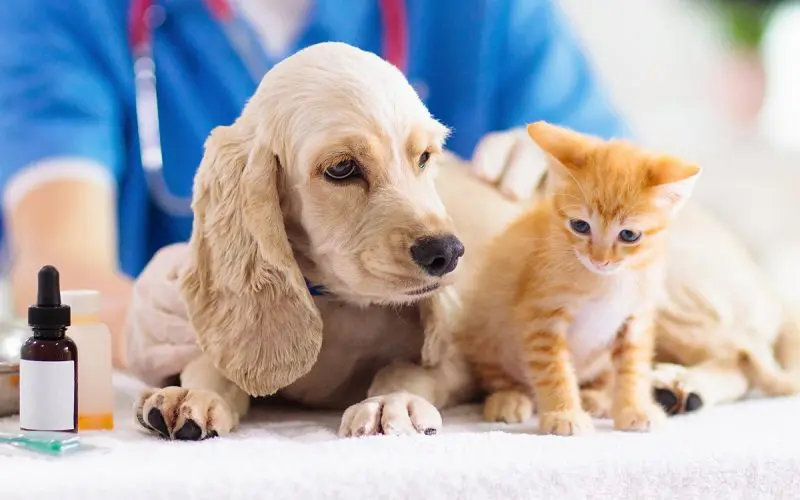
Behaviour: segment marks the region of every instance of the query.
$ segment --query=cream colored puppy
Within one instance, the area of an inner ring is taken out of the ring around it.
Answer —
[[[159,263],[167,253],[158,254],[136,287],[147,287],[156,271],[183,296],[181,316],[189,319],[200,350],[183,350],[170,361],[175,332],[153,332],[143,317],[152,303],[138,290],[129,321],[132,370],[156,386],[163,384],[167,375],[180,373],[180,385],[147,391],[137,404],[137,418],[143,427],[170,438],[195,440],[228,433],[248,410],[251,396],[279,395],[313,407],[346,408],[340,434],[435,433],[442,424],[437,407],[465,400],[470,382],[446,337],[458,303],[452,284],[464,250],[434,186],[435,165],[449,130],[432,117],[400,72],[376,56],[341,43],[324,43],[304,49],[275,66],[266,76],[234,125],[217,127],[209,136],[194,185],[194,227],[189,248],[169,248],[172,267]],[[310,293],[319,286],[325,287],[322,296]]]

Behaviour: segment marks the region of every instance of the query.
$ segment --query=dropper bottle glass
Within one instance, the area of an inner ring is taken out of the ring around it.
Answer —
[[[78,356],[76,344],[66,334],[66,329],[70,324],[70,307],[61,303],[58,269],[52,266],[44,266],[38,273],[37,303],[28,308],[28,322],[33,334],[22,345],[20,355],[20,426],[22,430],[77,432],[77,383],[77,362]]]

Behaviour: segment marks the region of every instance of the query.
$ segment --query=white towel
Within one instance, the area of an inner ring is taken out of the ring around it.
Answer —
[[[445,412],[445,429],[439,436],[391,437],[384,436],[343,440],[335,437],[339,414],[257,409],[234,435],[202,442],[167,442],[136,430],[130,406],[139,385],[123,376],[115,381],[119,392],[118,429],[110,433],[84,433],[84,441],[102,449],[65,458],[47,459],[0,446],[0,500],[247,499],[490,499],[704,499],[800,498],[800,397],[770,400],[755,400],[724,406],[693,416],[672,418],[662,430],[649,434],[612,433],[608,422],[599,421],[597,435],[567,438],[535,435],[536,422],[514,426],[481,424],[474,407]],[[0,420],[0,430],[15,427],[15,419]]]

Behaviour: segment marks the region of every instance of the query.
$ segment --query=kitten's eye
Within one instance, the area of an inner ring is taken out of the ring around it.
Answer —
[[[591,229],[589,223],[583,220],[579,219],[571,219],[569,223],[571,228],[575,233],[582,234],[589,234]]]
[[[637,241],[641,238],[641,232],[625,229],[619,232],[619,239],[624,242],[629,243],[633,243]]]
[[[418,164],[420,169],[424,169],[426,167],[427,163],[430,158],[430,153],[426,151],[426,152],[422,153],[418,161]]]
[[[324,174],[329,180],[336,181],[342,181],[354,177],[360,177],[361,173],[357,163],[353,160],[345,160],[325,169]]]

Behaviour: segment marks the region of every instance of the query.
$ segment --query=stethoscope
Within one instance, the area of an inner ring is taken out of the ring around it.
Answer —
[[[153,201],[165,213],[176,216],[188,216],[192,214],[190,197],[177,196],[170,191],[163,173],[164,168],[159,127],[155,64],[153,56],[152,33],[163,22],[164,10],[153,0],[132,0],[129,15],[129,36],[134,64],[135,101],[138,125],[141,161],[148,190]],[[268,69],[262,56],[262,48],[250,33],[242,17],[231,6],[227,0],[202,0],[210,13],[220,25],[254,80],[258,83]],[[407,24],[404,0],[379,0],[383,29],[382,44],[385,59],[406,73],[407,65]]]

